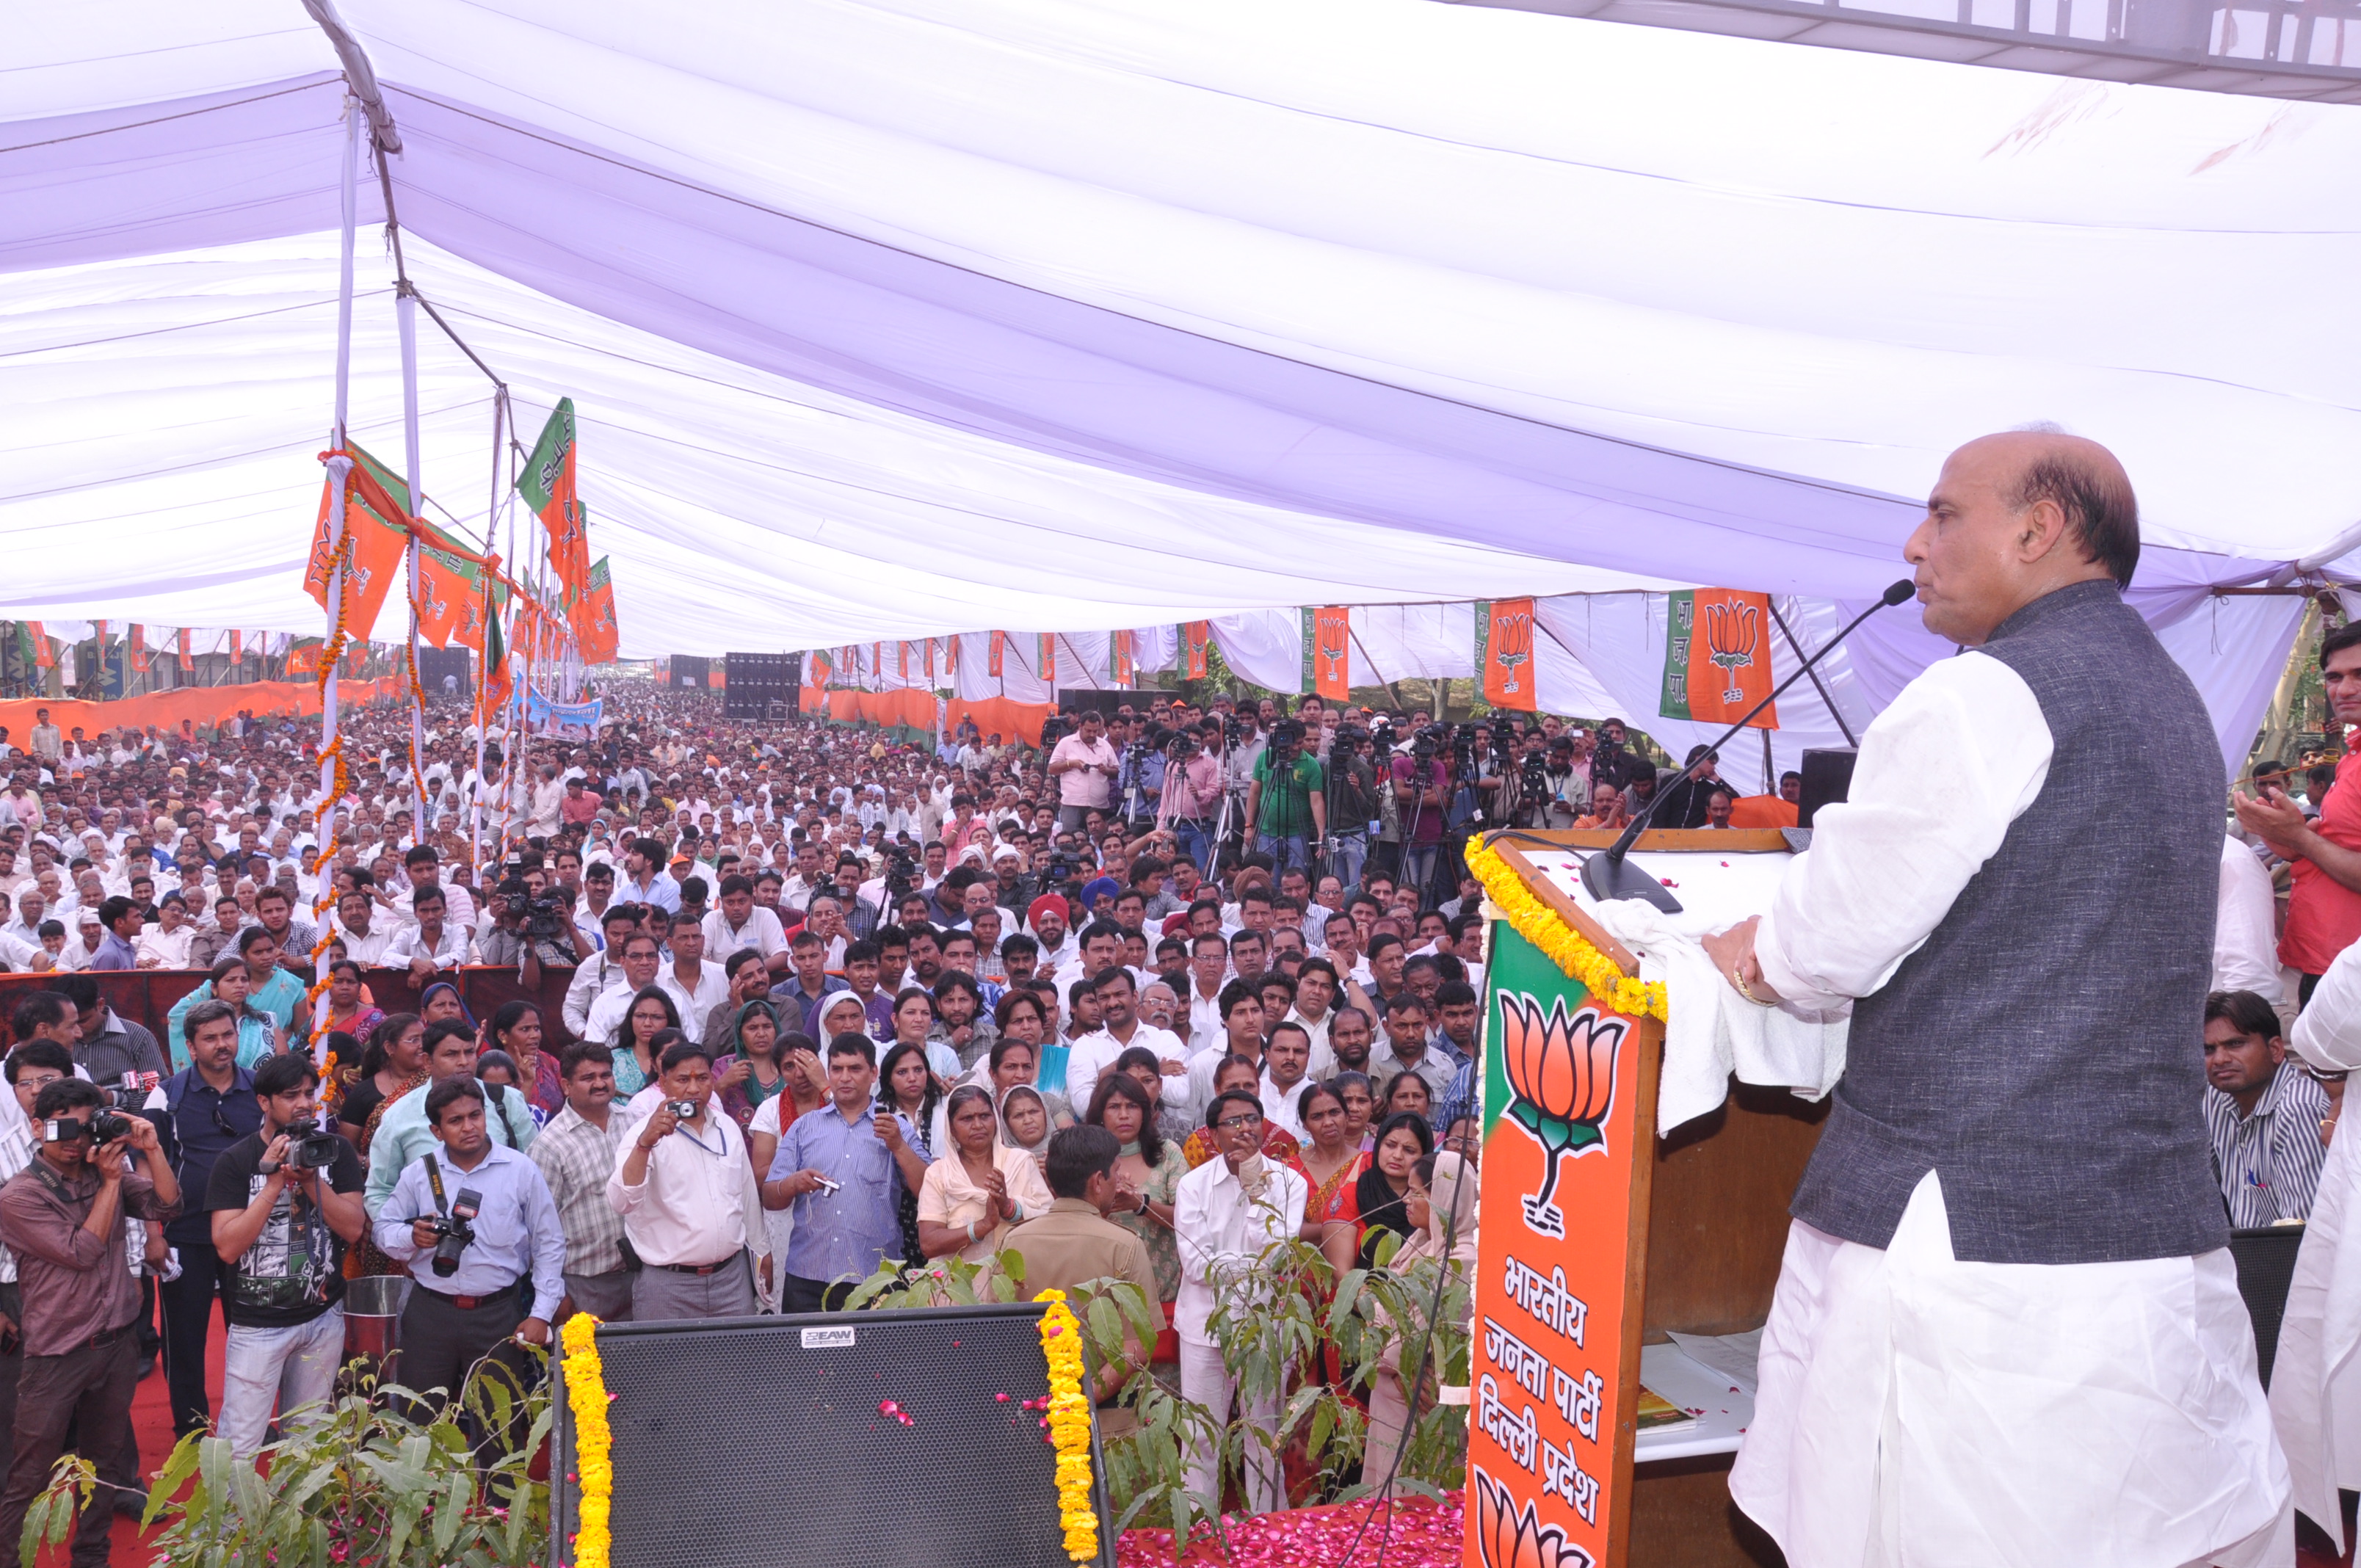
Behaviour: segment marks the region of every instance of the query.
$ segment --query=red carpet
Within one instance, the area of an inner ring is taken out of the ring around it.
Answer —
[[[169,1456],[175,1442],[166,1386],[159,1361],[159,1367],[138,1385],[132,1409],[133,1426],[139,1441],[142,1483],[149,1480]],[[117,1516],[112,1530],[112,1568],[143,1568],[151,1560],[135,1518]],[[208,1343],[207,1387],[216,1406],[223,1380],[225,1332],[217,1309]],[[36,1568],[66,1568],[70,1561],[70,1539],[44,1550]]]

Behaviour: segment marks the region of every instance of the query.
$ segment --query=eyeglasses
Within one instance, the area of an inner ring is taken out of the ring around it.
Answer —
[[[1245,1113],[1218,1121],[1216,1125],[1223,1130],[1233,1132],[1240,1132],[1260,1125],[1263,1120],[1259,1114]]]

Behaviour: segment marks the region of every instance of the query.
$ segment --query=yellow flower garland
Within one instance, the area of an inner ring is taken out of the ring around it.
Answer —
[[[1510,927],[1597,998],[1624,1015],[1669,1017],[1665,986],[1660,981],[1644,981],[1625,975],[1613,959],[1575,930],[1531,892],[1521,878],[1489,844],[1471,844],[1465,855],[1466,863],[1485,887],[1488,898],[1503,912]]]
[[[1049,1369],[1049,1402],[1047,1414],[1051,1440],[1058,1455],[1056,1477],[1064,1541],[1070,1558],[1076,1563],[1093,1563],[1098,1558],[1098,1519],[1092,1497],[1091,1441],[1092,1402],[1082,1387],[1084,1370],[1080,1325],[1059,1289],[1044,1289],[1034,1299],[1048,1304],[1038,1328]]]
[[[609,1526],[613,1475],[610,1455],[611,1437],[607,1413],[609,1399],[594,1334],[599,1320],[579,1311],[566,1321],[560,1332],[568,1402],[575,1419],[576,1475],[578,1478],[577,1530],[571,1568],[609,1568],[611,1540]]]

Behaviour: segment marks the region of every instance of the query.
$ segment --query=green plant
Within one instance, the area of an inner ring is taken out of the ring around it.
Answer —
[[[530,1478],[527,1468],[552,1425],[548,1379],[520,1398],[502,1377],[474,1378],[465,1401],[421,1402],[423,1420],[409,1420],[389,1406],[417,1397],[365,1381],[264,1450],[269,1474],[236,1458],[224,1439],[193,1432],[177,1444],[148,1492],[142,1526],[165,1523],[149,1562],[165,1568],[525,1568],[545,1560],[551,1526],[549,1487]],[[29,1510],[19,1546],[21,1568],[30,1568],[39,1549],[71,1533],[78,1507],[99,1485],[90,1461],[63,1459]]]

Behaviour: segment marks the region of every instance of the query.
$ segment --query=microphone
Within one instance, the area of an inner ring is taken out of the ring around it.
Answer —
[[[1646,808],[1631,821],[1613,847],[1587,858],[1580,872],[1584,888],[1597,901],[1642,898],[1667,914],[1680,912],[1683,906],[1657,880],[1629,862],[1626,855],[1664,802],[1678,785],[1690,779],[1706,761],[1864,622],[1881,609],[1900,605],[1915,598],[1916,590],[1913,579],[1898,579],[1874,603],[1851,620],[1675,777],[1656,791]]]

